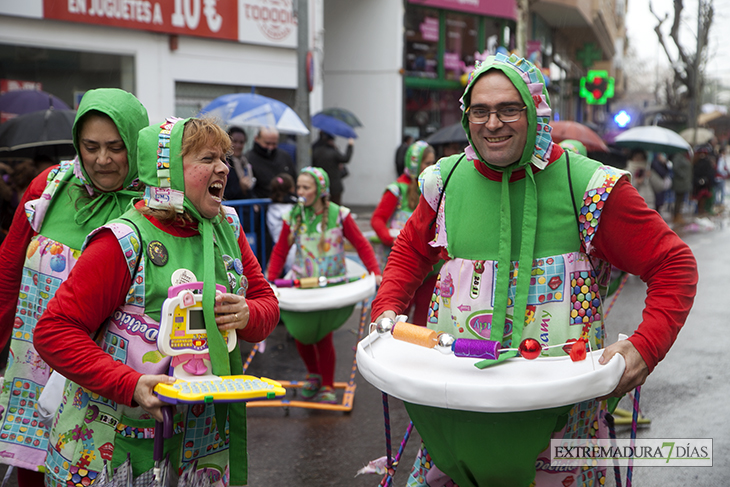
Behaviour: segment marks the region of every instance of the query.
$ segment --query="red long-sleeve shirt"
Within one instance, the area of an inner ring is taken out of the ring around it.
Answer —
[[[34,346],[44,360],[64,376],[105,397],[131,406],[136,385],[142,374],[128,366],[116,361],[93,342],[92,338],[110,315],[124,302],[131,283],[131,278],[126,260],[113,233],[108,230],[101,230],[89,243],[65,282],[60,286],[37,325],[34,334]],[[238,240],[242,255],[241,259],[249,282],[246,299],[250,315],[248,325],[242,330],[237,330],[238,337],[249,342],[257,342],[266,338],[278,323],[279,316],[278,303],[271,288],[264,278],[257,261],[242,231]],[[158,227],[176,236],[187,237],[198,233],[194,227],[164,227],[155,220],[148,217]]]
[[[343,235],[353,246],[368,271],[376,275],[380,275],[381,271],[372,247],[362,234],[353,218],[348,214],[343,220]],[[289,235],[291,230],[288,224],[284,222],[279,239],[273,249],[267,274],[269,281],[272,282],[279,277],[284,267],[287,255],[291,246],[289,243]]]
[[[371,226],[382,243],[387,246],[392,246],[395,240],[389,233],[388,221],[398,207],[399,202],[399,198],[389,190],[386,190],[378,205],[375,209],[371,217]],[[397,183],[409,184],[411,180],[408,175],[404,174],[397,179]]]
[[[648,286],[642,321],[629,339],[643,358],[651,372],[664,357],[675,340],[688,315],[694,299],[698,276],[696,262],[690,249],[666,224],[657,212],[648,208],[644,200],[625,177],[617,182],[602,212],[600,226],[592,240],[592,255],[641,278]],[[405,309],[415,291],[433,264],[441,258],[448,258],[443,248],[435,248],[428,245],[434,236],[434,228],[430,225],[436,213],[421,196],[421,201],[396,241],[390,256],[382,284],[372,305],[373,319],[387,310],[399,312]],[[502,175],[482,166],[480,172],[493,179],[500,180]],[[519,177],[516,171],[512,178]]]
[[[12,331],[22,277],[22,270],[25,260],[27,248],[31,240],[36,234],[30,225],[25,213],[25,204],[29,201],[39,198],[46,186],[48,173],[58,166],[52,166],[33,179],[23,195],[16,209],[9,231],[0,248],[0,296],[3,296],[0,300],[0,350],[5,347],[11,335]]]

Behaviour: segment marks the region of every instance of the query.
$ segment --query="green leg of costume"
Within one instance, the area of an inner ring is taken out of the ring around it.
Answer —
[[[483,413],[445,409],[406,403],[406,408],[433,460],[440,470],[447,474],[461,487],[527,487],[534,480],[536,457],[548,446],[551,434],[564,426],[571,406],[534,411],[506,413]]]

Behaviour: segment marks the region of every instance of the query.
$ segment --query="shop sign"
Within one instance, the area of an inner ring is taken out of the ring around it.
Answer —
[[[439,38],[439,22],[438,18],[429,17],[425,17],[423,22],[420,24],[419,28],[423,42],[424,41],[438,42]]]
[[[409,0],[410,3],[426,7],[440,8],[455,11],[459,11],[472,13],[481,15],[517,20],[515,0],[501,0],[497,1],[493,0]]]
[[[293,0],[238,0],[238,22],[239,38],[241,42],[296,48],[297,44],[297,19],[294,13]]]
[[[222,39],[237,40],[236,11],[236,4],[228,1],[206,0],[70,0],[64,1],[44,0],[44,18],[109,26],[173,34],[188,35]]]
[[[295,48],[297,42],[296,21],[291,0],[86,0],[43,0],[43,18],[173,34],[193,36]]]

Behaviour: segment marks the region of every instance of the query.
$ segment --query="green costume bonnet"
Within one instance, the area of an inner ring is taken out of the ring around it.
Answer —
[[[80,103],[72,130],[74,147],[79,155],[81,120],[87,113],[94,111],[108,115],[116,126],[127,150],[128,172],[121,189],[110,192],[101,192],[95,188],[79,156],[74,159],[73,171],[69,171],[65,174],[58,191],[51,202],[39,232],[51,239],[65,244],[74,249],[80,249],[88,233],[122,214],[132,199],[139,196],[139,192],[134,189],[138,181],[137,162],[137,137],[139,130],[147,126],[149,121],[146,109],[131,93],[115,88],[107,88],[87,91],[84,95]]]
[[[496,283],[493,323],[504,323],[506,318],[513,231],[510,210],[510,177],[515,170],[524,169],[526,182],[524,200],[524,212],[521,233],[521,242],[516,265],[517,269],[530,269],[533,261],[537,223],[537,190],[532,166],[543,170],[548,164],[553,147],[549,124],[551,115],[549,98],[541,71],[530,62],[515,55],[506,56],[500,53],[477,64],[461,99],[462,107],[462,123],[470,145],[464,150],[469,161],[477,160],[493,170],[502,173],[499,235],[498,272]],[[473,87],[482,76],[494,69],[503,73],[517,89],[525,105],[528,122],[526,142],[520,159],[507,167],[495,166],[484,160],[477,150],[472,139],[466,110],[470,105]],[[529,272],[518,272],[517,277],[512,342],[515,346],[520,343],[526,310],[529,285],[531,276]],[[477,363],[480,368],[515,356],[516,352],[501,353],[498,361],[487,360]],[[490,339],[502,341],[503,327],[494,326]]]
[[[412,179],[418,178],[425,150],[430,145],[426,142],[421,140],[414,143],[415,144],[410,145],[406,152],[404,160],[405,160],[405,165],[404,172]]]

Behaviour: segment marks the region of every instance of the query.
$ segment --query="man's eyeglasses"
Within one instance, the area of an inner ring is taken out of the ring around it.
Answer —
[[[526,106],[519,108],[512,106],[508,106],[492,111],[490,111],[480,107],[469,107],[466,111],[467,117],[469,122],[475,124],[484,124],[488,122],[492,113],[495,113],[499,121],[503,123],[511,123],[519,120],[523,111],[526,110]]]

